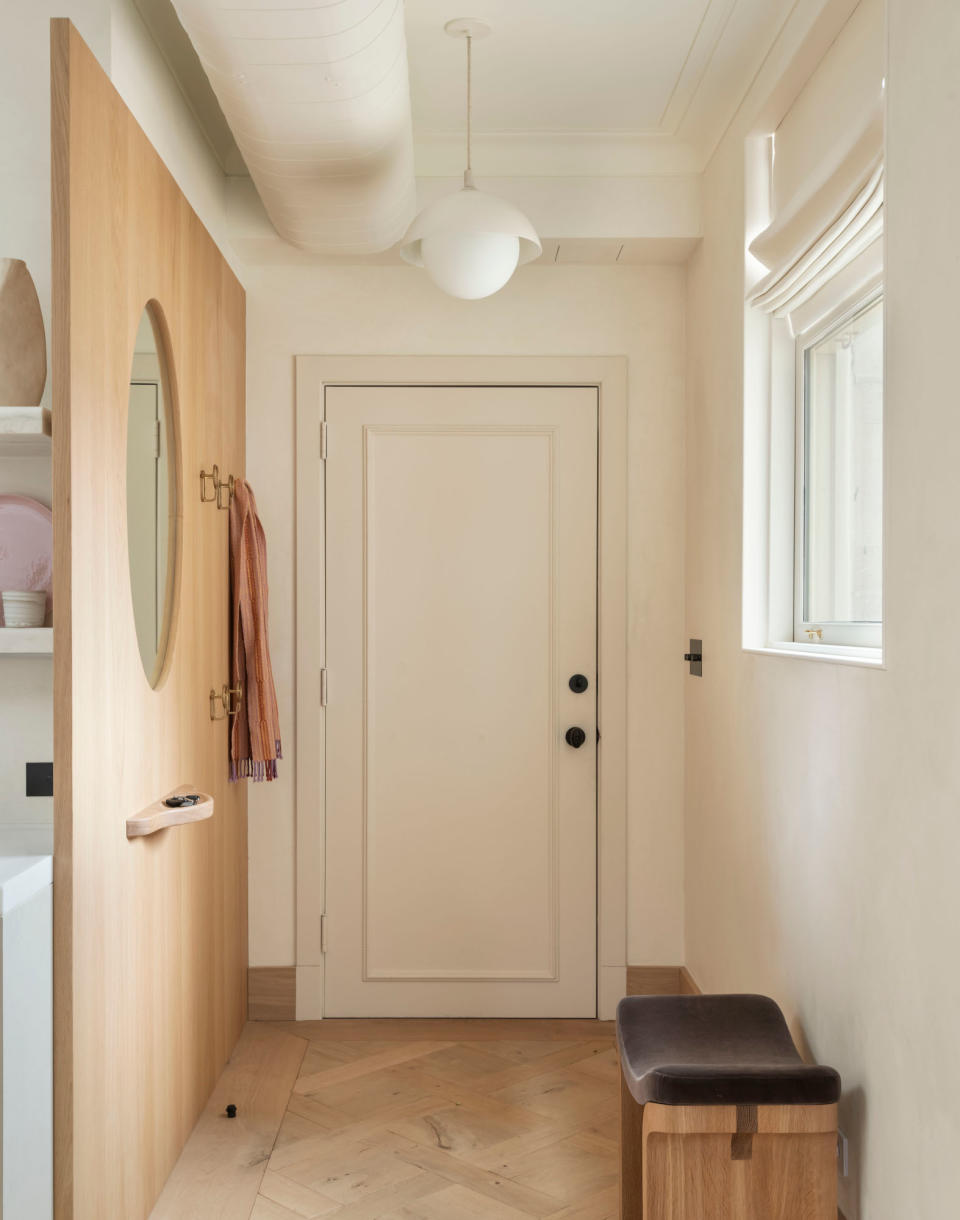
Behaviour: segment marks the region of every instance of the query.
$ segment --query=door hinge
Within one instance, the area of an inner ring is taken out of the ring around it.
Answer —
[[[321,460],[327,460],[328,454],[328,425],[326,420],[321,420],[320,425],[320,456]]]
[[[326,707],[328,698],[328,672],[326,668],[320,670],[320,703],[321,707]]]
[[[321,952],[326,954],[328,947],[327,918],[327,914],[321,914],[320,921]]]
[[[161,422],[159,419],[154,422],[154,455],[155,459],[159,459],[161,455]]]

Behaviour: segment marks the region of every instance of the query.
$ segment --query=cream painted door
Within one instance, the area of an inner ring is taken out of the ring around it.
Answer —
[[[596,792],[597,390],[579,387],[353,387],[327,387],[326,543],[328,703],[326,708],[327,926],[325,1013],[330,1016],[593,1016],[596,1012]],[[564,736],[574,726],[584,729],[585,743],[574,749]],[[588,691],[575,694],[568,681],[576,673],[588,677]]]

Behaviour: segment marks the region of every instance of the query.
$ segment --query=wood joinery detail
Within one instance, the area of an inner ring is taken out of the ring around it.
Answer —
[[[807,1220],[835,1220],[837,1213],[836,1146],[837,1106],[692,1106],[638,1105],[621,1082],[621,1220]]]

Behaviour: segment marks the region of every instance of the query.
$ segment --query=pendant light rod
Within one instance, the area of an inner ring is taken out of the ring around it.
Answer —
[[[467,135],[465,185],[469,176],[472,185],[472,57],[472,43],[473,37],[471,33],[467,33],[466,38],[467,73],[467,98],[466,129]]]
[[[475,18],[461,18],[448,22],[443,28],[450,37],[464,38],[466,42],[467,81],[466,116],[466,167],[464,175],[464,186],[468,189],[474,189],[472,170],[472,44],[474,39],[487,37],[492,31],[489,26]]]

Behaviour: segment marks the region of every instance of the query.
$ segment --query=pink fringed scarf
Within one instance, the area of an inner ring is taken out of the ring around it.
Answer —
[[[265,535],[258,516],[253,492],[245,481],[237,480],[230,509],[231,582],[233,603],[232,686],[241,688],[242,696],[231,728],[231,780],[246,778],[269,781],[277,778],[277,760],[282,757],[278,712],[268,641],[268,591]]]

